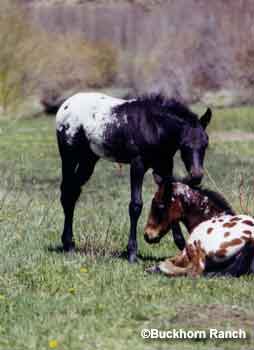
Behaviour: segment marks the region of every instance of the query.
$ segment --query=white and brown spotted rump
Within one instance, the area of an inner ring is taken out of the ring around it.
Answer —
[[[185,249],[178,255],[174,258],[168,259],[159,265],[159,269],[167,275],[169,276],[186,275],[190,275],[194,276],[201,275],[205,268],[205,263],[207,258],[214,263],[221,263],[238,254],[247,243],[254,241],[254,220],[252,217],[245,215],[221,215],[201,223],[194,229],[187,242]]]
[[[206,255],[216,262],[221,262],[231,257],[239,252],[246,242],[254,238],[254,219],[249,216],[243,215],[232,216],[228,215],[223,215],[204,222],[197,226],[189,237],[188,244],[192,244],[195,242],[200,242],[201,249],[203,249]]]

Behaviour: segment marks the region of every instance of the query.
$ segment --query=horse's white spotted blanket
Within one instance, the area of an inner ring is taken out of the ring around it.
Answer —
[[[117,126],[118,121],[117,118],[112,111],[113,108],[126,102],[126,100],[111,97],[104,94],[90,92],[92,93],[80,93],[76,94],[65,101],[57,112],[56,121],[56,129],[61,132],[64,128],[68,144],[72,144],[74,138],[80,127],[83,127],[90,146],[94,153],[101,157],[105,157],[105,153],[103,147],[103,138],[106,127],[113,122]],[[127,122],[127,116],[126,118],[126,124]]]
[[[252,217],[245,215],[238,215],[234,216],[230,215],[222,215],[203,222],[196,227],[191,234],[186,245],[194,245],[200,241],[200,246],[204,251],[206,255],[210,257],[213,261],[218,262],[224,261],[238,253],[245,244],[245,243],[254,239],[254,220]]]

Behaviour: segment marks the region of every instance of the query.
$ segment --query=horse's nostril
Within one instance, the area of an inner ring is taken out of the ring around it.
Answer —
[[[202,177],[203,175],[203,171],[201,170],[191,170],[191,176],[194,177]]]

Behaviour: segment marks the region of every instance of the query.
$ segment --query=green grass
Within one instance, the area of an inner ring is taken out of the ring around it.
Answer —
[[[104,161],[99,162],[93,177],[84,190],[75,214],[75,236],[79,250],[69,255],[58,253],[55,249],[59,243],[63,222],[63,216],[59,201],[60,165],[54,134],[54,120],[42,118],[10,122],[6,120],[0,120],[0,143],[1,147],[0,168],[0,236],[1,240],[0,251],[0,350],[49,349],[53,339],[57,341],[56,348],[61,350],[106,349],[112,350],[137,349],[249,349],[254,347],[253,329],[254,315],[253,277],[243,277],[239,279],[192,279],[188,278],[168,279],[162,276],[153,276],[144,274],[144,268],[175,253],[176,249],[169,235],[158,246],[150,246],[143,241],[143,230],[152,196],[155,189],[150,172],[146,177],[144,189],[145,207],[139,223],[139,245],[142,258],[140,264],[131,266],[118,256],[126,249],[129,225],[128,214],[129,191],[128,168],[124,167],[124,177],[118,177],[115,165]],[[205,184],[213,188],[218,187],[239,211],[238,188],[241,174],[244,175],[246,193],[252,193],[254,161],[254,141],[228,142],[226,138],[211,144],[207,154],[206,167],[210,177],[205,179]],[[249,335],[248,341],[144,341],[140,335],[141,328],[155,328],[166,330],[174,328],[205,329],[211,327],[245,329]],[[254,109],[245,108],[228,110],[217,110],[210,130],[233,130],[241,127],[242,131],[253,131],[254,121],[250,118]],[[185,172],[177,156],[176,172],[181,175]]]

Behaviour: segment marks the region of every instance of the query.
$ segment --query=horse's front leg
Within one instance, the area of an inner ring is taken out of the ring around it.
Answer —
[[[154,168],[154,173],[159,175],[159,176],[163,178],[166,177],[171,177],[173,182],[173,168],[174,164],[173,157],[170,159],[160,160],[159,163],[155,164],[153,168]],[[182,233],[181,228],[179,223],[176,223],[172,224],[172,232],[174,241],[177,246],[179,250],[183,250],[186,244],[184,237]]]
[[[143,205],[142,198],[142,189],[143,181],[146,170],[142,159],[139,157],[132,161],[130,168],[130,173],[131,195],[131,200],[129,204],[130,227],[130,231],[128,245],[127,250],[128,256],[128,260],[131,264],[137,261],[137,225],[142,209]]]
[[[172,232],[174,241],[178,248],[178,249],[182,251],[185,247],[186,244],[184,236],[183,236],[181,228],[179,223],[175,223],[173,224],[172,225]]]
[[[205,267],[206,254],[202,248],[201,243],[194,241],[193,243],[187,244],[185,249],[179,254],[176,257],[168,259],[163,262],[159,263],[159,270],[165,274],[170,277],[177,276],[184,276],[197,277],[202,275],[204,271]]]
[[[190,266],[190,261],[186,253],[186,249],[184,251],[176,255],[175,257],[169,258],[159,263],[159,265],[156,265],[146,269],[146,272],[151,273],[162,273],[170,277],[177,276],[183,276],[188,274],[189,264]]]

